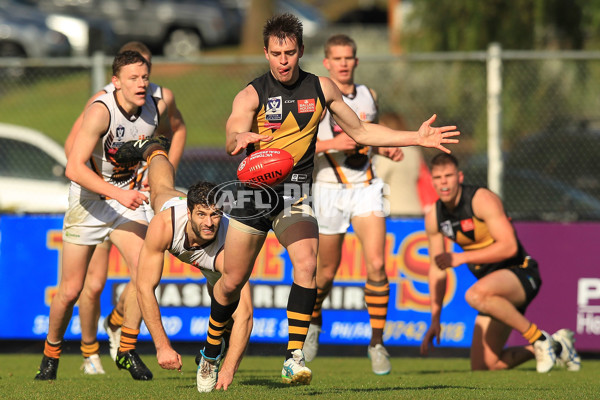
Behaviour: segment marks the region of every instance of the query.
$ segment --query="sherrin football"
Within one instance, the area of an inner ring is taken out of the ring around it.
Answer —
[[[284,181],[292,170],[294,165],[294,160],[291,154],[285,150],[269,148],[256,151],[243,159],[239,165],[237,172],[237,176],[239,180],[245,183],[260,183],[272,186],[276,185]]]

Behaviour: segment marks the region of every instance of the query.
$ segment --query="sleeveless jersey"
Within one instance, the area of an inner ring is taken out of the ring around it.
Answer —
[[[128,141],[141,139],[153,136],[159,124],[159,114],[156,100],[148,94],[144,106],[140,107],[135,115],[131,115],[121,108],[116,98],[116,92],[110,92],[98,97],[93,103],[104,103],[110,114],[110,120],[108,128],[94,148],[91,159],[86,163],[95,173],[102,177],[105,181],[123,189],[131,189],[135,183],[136,174],[140,163],[136,162],[124,164],[117,164],[111,161],[107,155],[114,154],[122,144]],[[90,191],[76,183],[72,181],[71,190],[82,198],[93,199],[99,199],[99,194]]]
[[[333,150],[317,154],[315,158],[315,181],[322,183],[335,183],[352,184],[369,183],[375,176],[373,165],[371,161],[372,151],[371,146],[358,146],[354,151],[341,151]],[[355,94],[350,96],[344,95],[342,100],[349,105],[361,120],[367,122],[376,122],[378,112],[376,103],[369,89],[364,85],[355,85]],[[329,111],[319,125],[318,140],[330,140],[343,131],[335,121]]]
[[[288,151],[294,157],[294,166],[292,171],[285,181],[274,188],[276,192],[281,192],[285,183],[291,182],[300,184],[305,183],[311,183],[314,164],[315,145],[320,118],[325,109],[325,99],[318,76],[300,70],[299,78],[292,86],[285,86],[275,79],[270,72],[258,77],[250,83],[258,93],[259,99],[259,106],[253,122],[252,131],[261,134],[273,135],[274,139],[268,142],[260,142],[249,145],[246,154],[250,154],[256,150],[267,148],[276,148]]]
[[[144,179],[146,179],[148,174],[146,161],[143,161],[140,166],[137,173],[135,188],[137,190],[141,190],[142,183]],[[155,99],[162,99],[163,97],[162,87],[154,83],[149,83],[148,93]],[[108,93],[115,92],[115,85],[111,82],[104,86],[102,90]]]
[[[217,256],[222,250],[224,245],[229,222],[228,218],[222,217],[215,239],[201,246],[186,247],[186,228],[188,220],[187,207],[187,202],[186,198],[181,198],[170,207],[173,231],[173,237],[169,252],[183,262],[192,265],[200,270],[207,279],[207,281],[213,286],[222,275],[215,270],[215,261]]]
[[[445,236],[457,243],[465,251],[480,249],[491,245],[494,241],[485,222],[474,215],[472,208],[472,201],[475,194],[480,187],[469,185],[462,185],[462,190],[461,197],[457,206],[451,213],[439,199],[436,203],[436,212],[438,224],[438,230]],[[469,264],[468,266],[471,271],[478,279],[496,270],[507,268],[524,264],[529,257],[517,236],[518,251],[515,256],[496,263],[482,264]]]

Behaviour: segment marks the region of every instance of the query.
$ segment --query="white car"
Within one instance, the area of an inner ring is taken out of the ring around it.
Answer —
[[[57,143],[41,132],[30,128],[10,124],[0,123],[0,212],[29,213],[64,213],[68,205],[68,190],[70,181],[64,175],[67,160],[62,146]]]

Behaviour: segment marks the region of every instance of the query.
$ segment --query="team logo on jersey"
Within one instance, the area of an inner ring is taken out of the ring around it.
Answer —
[[[276,97],[272,97],[268,99],[266,107],[265,116],[266,120],[270,121],[277,120],[282,120],[282,116],[283,112],[282,107],[282,99],[281,95]]]
[[[450,220],[445,220],[447,221],[442,221],[440,224],[441,231],[443,235],[450,238],[454,238],[454,232],[452,226],[452,224]]]
[[[298,112],[300,113],[304,113],[315,112],[316,106],[315,99],[301,99],[303,100],[298,100]]]
[[[119,125],[116,129],[116,138],[117,140],[121,140],[124,138],[125,132],[125,127],[121,125]]]
[[[464,232],[474,231],[474,223],[472,219],[470,218],[468,218],[460,221],[461,229]]]

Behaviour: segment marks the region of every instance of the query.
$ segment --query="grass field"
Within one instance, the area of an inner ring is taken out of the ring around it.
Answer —
[[[1,354],[0,359],[0,399],[116,399],[120,400],[143,399],[179,400],[205,398],[234,399],[238,400],[291,399],[314,397],[322,399],[600,399],[600,360],[584,360],[581,372],[569,372],[558,368],[546,374],[537,374],[533,360],[515,370],[488,372],[470,372],[467,358],[393,358],[393,370],[389,376],[377,376],[371,373],[369,359],[350,357],[320,357],[308,365],[313,371],[313,380],[310,386],[290,387],[281,382],[279,377],[283,359],[279,357],[247,356],[243,361],[231,387],[226,392],[198,393],[195,386],[196,371],[193,356],[185,356],[182,373],[162,370],[157,366],[154,355],[146,354],[144,359],[155,375],[152,382],[135,382],[126,371],[118,371],[106,355],[101,357],[107,374],[102,376],[86,376],[79,370],[82,356],[69,354],[62,357],[57,380],[53,382],[34,381],[33,377],[41,358],[40,354]]]

